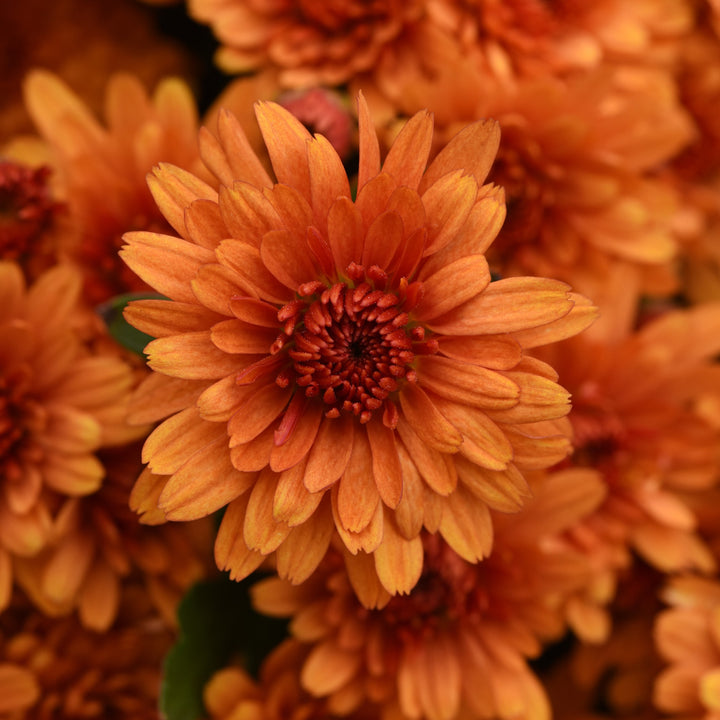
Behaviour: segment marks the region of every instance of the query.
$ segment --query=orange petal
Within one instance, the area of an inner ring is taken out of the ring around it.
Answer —
[[[218,349],[211,340],[211,331],[207,330],[160,338],[149,343],[145,348],[148,358],[148,364],[152,369],[167,375],[189,379],[204,379],[215,380],[240,371],[243,367],[242,359]]]
[[[286,523],[276,521],[273,515],[273,502],[278,483],[278,475],[267,469],[260,473],[251,491],[243,527],[243,536],[247,546],[260,552],[264,555],[271,553],[285,540],[291,530]]]
[[[520,395],[519,402],[513,407],[506,409],[502,408],[489,410],[488,415],[494,420],[501,422],[516,423],[535,422],[564,417],[570,410],[570,394],[561,386],[547,378],[531,373],[508,371],[503,373],[520,388]]]
[[[41,697],[41,689],[37,678],[31,670],[5,661],[0,666],[0,713],[6,714],[10,717],[31,709]]]
[[[196,300],[190,285],[191,280],[202,265],[216,261],[214,255],[210,250],[177,238],[144,231],[125,233],[123,238],[127,244],[120,250],[120,256],[129,267],[142,279],[160,293],[174,300],[195,304]]]
[[[340,197],[350,198],[351,194],[346,171],[340,158],[331,143],[322,135],[317,135],[308,144],[307,148],[310,177],[310,186],[311,202],[314,213],[313,221],[315,225],[324,234],[327,227],[327,217],[329,209],[336,199]]]
[[[396,508],[402,496],[403,488],[402,472],[395,442],[395,432],[380,422],[370,421],[365,427],[372,454],[372,469],[376,486],[383,502],[392,509]]]
[[[211,311],[201,305],[163,300],[152,300],[148,299],[130,303],[125,309],[123,314],[126,320],[132,325],[143,332],[155,338],[184,333],[205,330],[209,328],[215,323],[223,319],[223,316]]]
[[[400,403],[404,416],[419,438],[432,448],[441,452],[452,453],[457,451],[462,442],[462,435],[437,409],[422,389],[413,383],[407,383],[400,392]]]
[[[453,262],[423,280],[423,290],[421,298],[413,313],[419,320],[426,321],[441,316],[484,291],[490,282],[490,275],[487,263],[483,255],[469,255]]]
[[[443,510],[439,530],[446,542],[462,557],[469,562],[476,562],[488,556],[492,547],[493,534],[492,523],[488,507],[485,503],[467,490],[463,484],[459,484],[456,490],[443,500]]]
[[[391,147],[382,166],[382,171],[393,177],[399,185],[404,185],[417,190],[425,169],[431,147],[433,132],[433,116],[422,110],[409,119],[396,138]]]
[[[306,462],[301,462],[280,474],[273,502],[273,516],[276,521],[286,523],[291,527],[297,526],[309,519],[320,503],[324,495],[323,491],[311,493],[307,490],[304,483],[304,478],[306,470]]]
[[[323,409],[321,403],[309,402],[288,440],[279,446],[275,445],[272,451],[270,466],[277,472],[290,468],[307,455],[314,443],[322,417]]]
[[[406,539],[411,539],[419,534],[423,526],[424,512],[424,500],[425,486],[418,470],[402,443],[397,443],[397,453],[401,465],[403,486],[403,493],[394,515],[395,521],[400,532]]]
[[[170,477],[160,496],[159,504],[169,520],[192,520],[207,516],[232,501],[251,487],[257,476],[253,473],[244,473],[237,471],[231,463],[226,437],[220,437],[194,454],[188,462],[177,472]]]
[[[185,212],[185,221],[189,239],[199,245],[212,250],[224,239],[230,237],[230,233],[223,221],[218,203],[212,200],[200,199],[193,202]]]
[[[341,650],[336,644],[336,640],[332,638],[314,647],[305,661],[301,673],[302,686],[315,696],[327,695],[336,691],[351,680],[359,669],[362,659],[362,655],[354,651]]]
[[[229,187],[221,187],[219,195],[219,208],[221,216],[230,233],[226,238],[233,238],[247,243],[255,248],[259,248],[261,240],[264,234],[281,226],[280,218],[276,210],[262,191],[257,187],[248,183],[238,182]]]
[[[310,453],[304,477],[304,483],[307,490],[313,493],[326,489],[340,478],[345,470],[352,451],[355,422],[347,413],[343,413],[338,419],[323,418]]]
[[[201,417],[210,422],[227,422],[237,411],[249,396],[257,390],[251,385],[238,385],[236,375],[230,375],[208,386],[197,399],[195,404]]]
[[[499,146],[500,138],[500,126],[496,120],[486,119],[468,125],[449,141],[429,165],[423,177],[420,187],[421,193],[448,173],[457,170],[461,170],[465,173],[473,175],[478,185],[483,184],[495,160]]]
[[[338,273],[343,273],[351,262],[360,263],[362,255],[364,238],[364,231],[362,217],[354,203],[348,198],[340,197],[330,207],[327,220],[328,238],[336,269]]]
[[[249,495],[245,494],[229,504],[221,522],[216,539],[214,551],[216,563],[220,570],[230,570],[230,580],[240,580],[251,574],[262,563],[265,558],[263,554],[247,547],[243,537],[243,527]]]
[[[279,326],[278,315],[278,310],[276,306],[258,299],[247,297],[232,297],[229,302],[229,306],[236,318],[252,325],[268,328],[273,328],[277,331]]]
[[[278,281],[293,291],[296,291],[299,285],[317,278],[320,273],[313,260],[313,255],[309,252],[305,238],[285,230],[270,231],[263,237],[260,252],[263,263]]]
[[[422,540],[419,535],[409,540],[400,533],[386,510],[383,540],[373,554],[375,562],[375,567],[379,578],[385,588],[391,595],[402,594],[408,594],[418,582],[422,571],[424,554]]]
[[[410,424],[402,418],[398,423],[397,430],[410,457],[423,478],[433,491],[442,495],[447,495],[455,489],[457,481],[457,476],[454,469],[453,458],[427,445],[416,433]]]
[[[376,502],[374,508],[374,513],[369,522],[361,531],[355,532],[345,529],[339,513],[338,504],[339,483],[332,487],[331,494],[332,512],[337,532],[345,547],[353,554],[360,552],[371,553],[377,548],[382,539],[383,531],[383,507],[373,483],[370,492],[375,489]]]
[[[385,173],[381,174],[371,179],[357,194],[355,205],[362,217],[365,228],[369,227],[374,220],[387,209],[387,205],[390,198],[399,185],[398,181]]]
[[[266,145],[277,181],[295,188],[310,201],[310,179],[307,154],[307,142],[312,137],[305,127],[288,111],[275,103],[259,101],[255,106],[258,123]]]
[[[120,598],[120,587],[119,578],[105,562],[96,561],[85,578],[81,590],[78,609],[83,626],[98,632],[106,632],[116,617]]]
[[[195,407],[190,407],[164,421],[149,435],[143,447],[142,457],[143,463],[148,463],[152,471],[157,474],[171,474],[177,471],[194,453],[220,438],[227,438],[224,424],[209,422],[201,419]]]
[[[256,294],[256,288],[237,275],[232,269],[217,263],[201,266],[190,284],[196,300],[210,310],[221,316],[231,316],[230,303],[231,298],[238,296],[243,296]]]
[[[325,556],[335,529],[329,499],[325,498],[311,518],[305,522],[292,529],[286,540],[276,551],[276,561],[277,571],[280,576],[296,584],[302,583],[310,577]]]
[[[367,267],[377,265],[382,268],[387,268],[391,260],[398,252],[402,246],[404,228],[400,216],[393,212],[386,211],[375,218],[368,229],[366,235],[362,255],[362,264]]]
[[[494,470],[502,470],[513,458],[513,448],[503,431],[484,413],[461,404],[435,397],[434,402],[442,413],[463,434],[463,443],[460,448],[460,454],[483,467]]]
[[[512,464],[500,471],[489,470],[461,457],[455,461],[459,480],[465,487],[482,501],[491,507],[502,512],[516,512],[526,503],[531,494],[526,481],[519,471]]]
[[[475,204],[478,192],[478,187],[473,177],[462,175],[462,171],[458,171],[442,178],[428,188],[422,196],[422,201],[426,213],[429,232],[425,251],[425,255],[430,255],[440,250],[449,244],[456,236],[466,222]]]
[[[361,91],[358,95],[358,107],[359,163],[357,187],[359,192],[367,181],[376,176],[380,171],[380,152],[378,139],[366,100]]]
[[[73,601],[91,565],[96,549],[95,544],[87,534],[77,532],[67,537],[63,538],[62,542],[55,550],[43,573],[42,580],[42,592],[51,602],[61,605]]]
[[[280,416],[290,400],[291,390],[280,388],[275,382],[269,382],[263,385],[256,385],[247,386],[253,390],[244,399],[241,406],[228,423],[227,432],[231,440],[230,444],[232,447],[249,442],[256,437]]]
[[[237,319],[220,321],[211,327],[211,338],[214,345],[224,352],[231,354],[269,354],[270,349],[278,334],[277,329],[256,326]]]
[[[272,303],[283,304],[289,301],[292,297],[287,288],[276,279],[274,275],[270,272],[261,259],[259,249],[248,243],[232,239],[221,242],[215,253],[219,262],[237,274],[238,282],[253,290],[253,295],[261,299]]]
[[[96,491],[100,486],[106,471],[101,463],[92,455],[69,455],[56,452],[48,455],[42,468],[43,476],[46,485],[60,493],[73,496],[86,495]]]
[[[522,357],[522,348],[513,335],[487,335],[478,336],[440,337],[438,341],[441,353],[454,359],[496,370],[509,370],[519,363]]]
[[[554,321],[568,314],[573,307],[573,303],[568,294],[569,287],[563,282],[543,278],[523,277],[503,279],[490,283],[484,292],[440,318],[428,323],[429,327],[437,332],[446,334],[471,335],[506,333],[546,324]]]
[[[259,471],[269,465],[270,457],[274,444],[274,427],[271,425],[256,437],[247,443],[235,446],[230,442],[231,449],[230,453],[232,465],[242,472],[248,472]]]
[[[380,498],[373,474],[371,447],[367,435],[358,431],[355,435],[350,459],[344,473],[339,482],[337,493],[337,507],[338,515],[343,527],[350,532],[360,532],[368,525],[374,515]]]

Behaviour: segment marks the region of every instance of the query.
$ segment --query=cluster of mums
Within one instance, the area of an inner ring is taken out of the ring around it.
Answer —
[[[591,3],[490,0],[356,1],[190,0],[187,7],[161,10],[130,0],[113,0],[110,6],[143,18],[188,15],[211,28],[228,84],[202,111],[189,88],[198,77],[160,79],[152,95],[132,73],[108,77],[103,111],[53,71],[38,68],[24,76],[22,107],[33,126],[6,136],[0,149],[0,716],[1,720],[158,719],[163,659],[178,636],[177,605],[195,582],[223,574],[248,582],[256,613],[289,621],[287,635],[252,674],[238,654],[203,682],[203,711],[192,720],[654,720],[720,719],[720,127],[720,3],[709,0],[601,0]],[[150,34],[148,58],[167,41]],[[135,348],[131,327],[150,337]]]

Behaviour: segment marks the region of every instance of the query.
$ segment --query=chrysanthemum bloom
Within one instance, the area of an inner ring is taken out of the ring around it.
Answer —
[[[720,304],[714,303],[683,311],[667,312],[633,333],[627,330],[624,338],[605,343],[579,338],[564,342],[542,354],[546,361],[555,362],[563,382],[572,390],[574,403],[570,416],[576,449],[571,462],[592,467],[602,472],[608,487],[608,498],[596,515],[583,524],[583,534],[614,555],[619,566],[628,562],[630,548],[663,572],[692,568],[710,571],[716,564],[697,532],[697,520],[686,499],[716,485],[718,476],[720,425],[710,422],[703,407],[707,394],[718,396],[720,368],[714,360],[720,349]]]
[[[392,592],[411,589],[422,565],[421,527],[437,530],[470,562],[488,554],[492,538],[488,506],[516,511],[528,492],[519,468],[545,467],[566,456],[569,400],[550,367],[525,356],[524,349],[579,331],[593,319],[595,309],[562,283],[535,277],[491,282],[483,253],[505,216],[502,191],[483,182],[498,146],[497,125],[480,121],[462,131],[426,169],[433,129],[431,116],[421,112],[409,121],[381,167],[376,138],[363,102],[360,108],[360,168],[357,199],[353,202],[342,162],[323,136],[312,138],[302,124],[278,105],[261,103],[256,110],[278,183],[274,183],[251,152],[233,115],[220,115],[219,138],[201,134],[201,153],[220,181],[220,194],[188,173],[164,164],[149,179],[162,210],[182,237],[129,232],[123,256],[129,267],[171,300],[132,302],[125,315],[133,325],[157,338],[146,347],[153,374],[139,390],[134,419],[147,421],[172,415],[150,435],[143,450],[151,472],[169,477],[157,500],[169,520],[197,519],[227,505],[216,544],[216,561],[239,579],[277,549],[280,574],[299,582],[319,563],[335,527],[351,553],[374,553]]]
[[[427,10],[432,20],[447,32],[457,37],[466,51],[477,53],[486,68],[498,77],[505,79],[521,76],[558,75],[574,71],[591,69],[604,63],[665,64],[672,62],[678,53],[678,40],[691,26],[694,14],[690,4],[671,0],[643,0],[630,4],[617,0],[602,0],[591,3],[562,2],[546,3],[541,0],[427,0]]]
[[[660,673],[655,683],[653,699],[656,707],[669,717],[678,717],[701,720],[717,720],[720,716],[720,584],[716,579],[712,580],[689,576],[672,580],[664,592],[664,598],[672,607],[659,614],[655,627],[655,638],[659,654],[669,663],[669,667]]]
[[[437,535],[423,534],[425,564],[419,582],[410,595],[390,597],[379,584],[375,589],[377,609],[367,609],[356,597],[352,585],[358,585],[358,576],[346,575],[339,557],[330,555],[308,582],[296,587],[276,577],[259,582],[252,591],[256,607],[267,614],[292,617],[290,629],[294,637],[313,647],[300,674],[303,687],[315,696],[327,698],[330,712],[351,711],[367,699],[400,712],[389,716],[441,720],[469,717],[547,719],[550,711],[542,687],[525,661],[539,653],[545,642],[559,638],[565,627],[562,615],[563,600],[587,581],[591,572],[583,557],[561,541],[561,533],[595,508],[604,495],[601,479],[591,471],[569,470],[533,482],[534,499],[518,514],[497,515],[493,554],[476,565],[464,561]],[[366,578],[360,578],[360,586],[367,587]]]
[[[208,573],[212,555],[213,523],[200,521],[182,525],[170,524],[154,527],[140,524],[128,505],[131,487],[139,471],[140,445],[132,444],[125,447],[100,451],[97,455],[107,471],[102,486],[90,495],[66,499],[58,509],[48,548],[36,557],[15,559],[16,582],[44,613],[53,616],[64,616],[77,608],[80,621],[88,630],[105,631],[115,621],[123,583],[130,581],[144,583],[150,597],[169,625],[174,625],[177,603],[191,585]]]
[[[204,688],[204,704],[212,720],[232,720],[236,718],[251,718],[255,720],[328,720],[341,717],[347,720],[379,720],[379,709],[369,704],[350,713],[346,711],[338,713],[330,712],[326,698],[316,698],[301,687],[300,680],[301,667],[309,652],[308,646],[293,639],[288,639],[276,648],[263,660],[258,680],[253,679],[246,671],[237,666],[230,666],[215,673]]]
[[[157,720],[161,663],[173,640],[172,634],[150,615],[128,615],[125,600],[123,619],[106,633],[94,633],[83,628],[74,618],[50,619],[30,607],[14,604],[0,616],[0,716],[9,720],[47,720],[51,718],[95,718],[99,720],[130,718],[141,720]]]
[[[117,259],[123,231],[130,229],[163,231],[169,229],[148,191],[145,175],[161,159],[172,161],[187,169],[193,169],[198,162],[197,145],[197,114],[194,101],[187,87],[179,80],[166,80],[160,83],[153,97],[149,98],[139,81],[131,75],[114,75],[107,87],[105,116],[108,127],[103,127],[80,99],[57,77],[46,71],[36,70],[28,75],[25,85],[26,105],[39,132],[55,158],[54,168],[61,182],[71,224],[76,234],[74,245],[68,251],[85,275],[85,296],[91,304],[98,304],[115,295],[148,288]]]
[[[387,46],[403,41],[403,30],[422,15],[422,0],[399,0],[366,2],[338,0],[324,0],[320,2],[306,2],[302,0],[284,0],[272,3],[238,0],[193,0],[189,4],[190,15],[198,21],[209,24],[222,45],[215,59],[223,70],[234,73],[262,69],[268,65],[279,70],[281,84],[286,87],[306,87],[318,84],[332,86],[338,85],[373,66]]]
[[[376,86],[379,94],[400,114],[410,114],[426,106],[435,113],[441,136],[454,133],[460,123],[487,116],[498,120],[503,135],[490,179],[506,190],[508,208],[507,221],[487,255],[491,268],[503,276],[528,274],[562,279],[594,299],[602,309],[608,279],[630,267],[636,278],[622,289],[625,294],[634,293],[633,284],[642,292],[668,293],[678,284],[673,259],[679,249],[674,227],[680,208],[680,196],[674,183],[657,175],[657,171],[687,145],[693,134],[692,120],[679,103],[671,76],[658,71],[600,70],[563,80],[551,77],[520,79],[516,84],[494,83],[491,77],[473,68],[456,48],[450,46],[443,49],[443,62],[424,74],[413,73],[410,67],[400,67],[393,81]]]
[[[34,556],[48,540],[57,498],[86,495],[100,488],[105,469],[95,455],[97,448],[126,442],[137,437],[138,429],[124,425],[124,415],[134,380],[130,367],[116,356],[92,356],[78,337],[84,319],[78,310],[81,276],[68,267],[57,266],[44,274],[28,289],[18,265],[5,261],[0,266],[0,607],[8,603],[11,585],[11,556]]]

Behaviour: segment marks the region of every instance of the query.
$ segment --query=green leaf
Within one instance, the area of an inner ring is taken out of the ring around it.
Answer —
[[[154,338],[136,329],[125,320],[123,312],[129,302],[142,299],[168,299],[163,296],[155,293],[129,293],[114,297],[97,307],[96,311],[105,322],[111,336],[123,347],[141,356],[145,347]]]
[[[206,716],[203,703],[203,688],[213,674],[234,659],[239,659],[246,670],[252,674],[256,674],[263,659],[286,635],[287,622],[259,615],[251,607],[248,589],[256,579],[235,582],[224,578],[196,584],[181,601],[178,613],[180,629],[179,639],[165,658],[160,704],[161,714],[168,720],[197,720]]]

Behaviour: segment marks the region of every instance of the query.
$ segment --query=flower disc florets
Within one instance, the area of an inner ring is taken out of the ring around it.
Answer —
[[[425,341],[425,329],[419,325],[411,326],[409,313],[416,302],[407,296],[408,283],[403,282],[400,293],[386,290],[387,274],[375,265],[366,270],[362,265],[354,263],[347,268],[348,280],[330,285],[315,280],[298,287],[298,299],[282,307],[278,314],[278,320],[284,323],[283,333],[273,345],[272,352],[276,353],[285,347],[293,364],[280,372],[275,380],[279,386],[287,387],[293,380],[308,398],[320,397],[327,407],[325,417],[338,418],[341,412],[352,413],[363,423],[367,423],[375,411],[384,407],[383,421],[386,426],[393,428],[397,425],[398,411],[389,396],[397,390],[401,382],[415,382],[418,376],[412,366],[416,352],[433,353],[437,351],[437,341]]]

